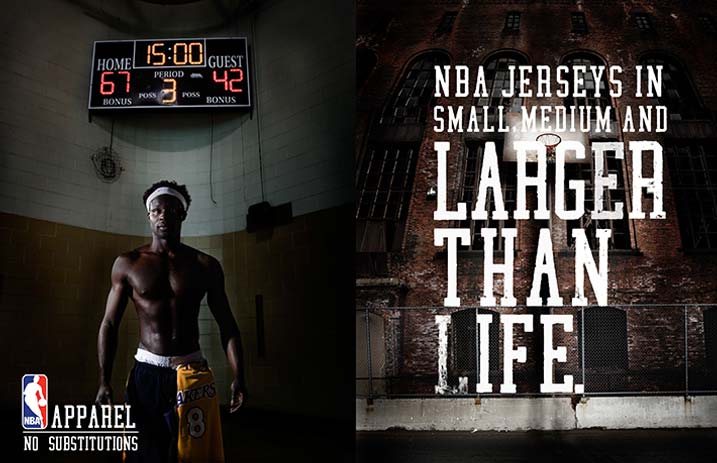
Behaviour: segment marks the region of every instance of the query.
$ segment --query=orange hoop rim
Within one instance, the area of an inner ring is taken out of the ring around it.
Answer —
[[[541,134],[536,137],[536,141],[538,141],[542,143],[546,146],[547,149],[554,149],[557,145],[561,143],[562,139],[560,136],[555,133],[545,133]],[[551,144],[547,143],[546,142],[549,137],[555,137],[557,138],[557,142]]]

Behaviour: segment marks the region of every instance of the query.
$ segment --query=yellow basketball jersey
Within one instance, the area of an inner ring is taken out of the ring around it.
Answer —
[[[212,371],[204,364],[190,364],[179,367],[177,371],[177,405],[179,429],[178,438],[178,463],[208,462],[215,463],[224,463],[224,458],[221,423],[220,418],[218,394]]]

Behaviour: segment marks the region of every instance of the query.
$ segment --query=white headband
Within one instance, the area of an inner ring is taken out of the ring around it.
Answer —
[[[150,194],[146,201],[146,207],[148,212],[150,212],[150,204],[152,200],[161,195],[169,195],[178,198],[181,202],[185,211],[187,210],[187,203],[185,198],[180,193],[173,189],[169,187],[158,187],[154,192]]]

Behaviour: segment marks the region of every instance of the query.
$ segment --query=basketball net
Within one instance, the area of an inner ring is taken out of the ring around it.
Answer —
[[[546,148],[547,158],[548,163],[555,163],[555,150],[558,144],[562,141],[560,136],[554,133],[544,133],[536,137],[536,141],[540,142],[544,144]]]

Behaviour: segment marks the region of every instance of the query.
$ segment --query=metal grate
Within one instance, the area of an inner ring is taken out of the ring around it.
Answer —
[[[458,378],[463,377],[477,378],[480,370],[479,364],[480,352],[480,330],[476,330],[476,309],[465,309],[451,314],[451,354],[450,377],[455,379],[454,383],[458,384]],[[478,314],[487,314],[492,316],[492,322],[489,328],[489,376],[494,382],[499,380],[500,365],[499,361],[500,357],[498,314],[493,311],[478,309]]]
[[[610,307],[595,307],[579,311],[576,317],[578,338],[577,346],[580,369],[585,371],[585,382],[589,384],[589,391],[608,391],[615,388],[624,388],[628,363],[627,320],[625,311]]]

